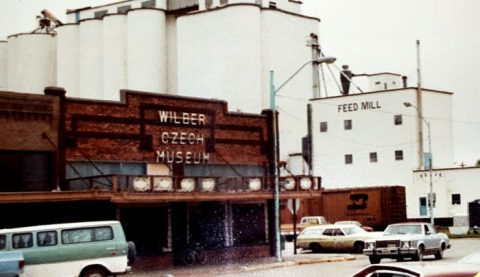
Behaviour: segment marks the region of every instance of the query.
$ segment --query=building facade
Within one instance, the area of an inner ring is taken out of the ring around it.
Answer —
[[[312,59],[311,49],[306,46],[311,34],[318,34],[319,19],[303,16],[300,12],[301,2],[288,0],[268,1],[194,1],[134,0],[123,1],[97,7],[89,7],[68,11],[68,23],[56,28],[56,34],[34,33],[14,34],[0,44],[0,69],[0,89],[12,91],[41,93],[46,86],[64,87],[70,97],[105,100],[119,100],[119,89],[127,89],[187,96],[222,99],[230,103],[229,108],[233,111],[256,113],[270,107],[270,70],[274,70],[276,84],[286,80],[299,66]],[[280,137],[282,159],[286,160],[288,154],[301,151],[301,137],[306,134],[306,100],[312,96],[312,70],[305,69],[296,76],[277,98],[277,103],[280,110]]]
[[[182,263],[182,254],[197,243],[201,243],[211,261],[216,261],[249,257],[261,257],[273,255],[275,246],[273,160],[271,112],[266,111],[262,114],[230,113],[225,101],[166,95],[134,91],[122,91],[121,101],[106,101],[72,98],[66,98],[64,89],[51,87],[45,90],[45,95],[8,92],[1,92],[1,124],[12,131],[0,134],[0,155],[2,184],[0,188],[0,209],[3,215],[2,227],[9,227],[61,222],[114,219],[122,221],[128,239],[135,242],[140,255],[155,255],[160,263],[167,265]],[[290,198],[316,198],[321,196],[320,179],[306,176],[282,176],[294,181],[281,187],[280,201]]]
[[[353,94],[311,100],[312,110],[312,155],[313,173],[322,176],[323,186],[327,189],[386,186],[405,186],[407,218],[418,220],[430,220],[430,211],[428,204],[428,195],[430,191],[429,166],[432,165],[432,185],[436,200],[434,207],[435,223],[448,226],[452,225],[454,216],[469,217],[469,204],[480,198],[475,185],[478,181],[477,168],[467,168],[457,167],[453,168],[452,102],[452,93],[406,86],[406,80],[402,80],[400,75],[388,73],[357,76],[363,81],[363,93],[356,88]]]
[[[416,95],[418,91],[414,88],[401,89],[357,94],[312,100],[313,118],[313,172],[322,175],[325,187],[377,186],[382,184],[397,185],[403,185],[410,184],[412,171],[420,168],[423,161],[419,160],[420,143],[418,139],[418,128],[417,111],[412,107],[404,107],[405,102],[417,106]],[[449,166],[453,161],[451,115],[451,93],[422,89],[423,105],[423,117],[430,123],[433,163],[435,167]],[[423,125],[424,135],[423,140],[424,152],[427,152],[428,141],[427,128]]]
[[[454,219],[460,219],[464,222],[469,222],[470,228],[478,223],[478,211],[470,209],[470,206],[475,206],[480,196],[480,190],[478,185],[480,182],[480,167],[457,167],[453,168],[434,168],[431,172],[428,170],[415,170],[413,173],[413,184],[408,192],[407,199],[408,214],[415,218],[429,219],[431,211],[428,198],[431,183],[434,196],[433,214],[435,218],[435,222],[442,222],[446,225],[451,226],[455,224]],[[433,176],[430,183],[430,174]]]

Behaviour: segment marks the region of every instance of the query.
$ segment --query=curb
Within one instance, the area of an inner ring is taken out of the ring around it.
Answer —
[[[345,255],[347,256],[335,257],[320,258],[312,259],[306,259],[294,260],[279,262],[270,263],[251,266],[240,266],[241,270],[246,271],[253,271],[281,267],[288,266],[301,265],[321,263],[334,262],[338,262],[351,261],[357,258],[353,255]]]
[[[356,257],[352,255],[347,255],[349,256],[337,257],[326,258],[316,259],[297,260],[296,263],[296,264],[300,265],[307,264],[324,263],[329,262],[340,262],[356,260]]]

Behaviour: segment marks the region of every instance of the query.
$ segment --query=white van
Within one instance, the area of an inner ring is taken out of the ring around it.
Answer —
[[[23,276],[61,276],[100,277],[130,272],[129,258],[132,263],[135,256],[135,248],[133,243],[127,243],[121,224],[117,221],[97,221],[95,222],[88,222],[44,225],[0,230],[0,253],[8,251],[22,251],[25,263]]]

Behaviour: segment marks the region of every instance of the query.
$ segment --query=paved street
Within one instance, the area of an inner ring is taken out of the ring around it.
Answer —
[[[327,253],[323,254],[313,254],[308,252],[301,252],[296,256],[293,255],[293,243],[287,243],[284,253],[285,262],[281,263],[276,263],[274,258],[259,260],[248,262],[190,267],[179,267],[171,269],[152,271],[148,271],[134,268],[134,272],[128,275],[132,277],[169,276],[256,276],[260,277],[299,276],[350,276],[369,264],[368,258],[362,255]],[[401,263],[407,267],[410,264],[421,264],[425,266],[435,263],[455,262],[463,257],[480,249],[480,239],[457,239],[451,241],[452,248],[446,251],[443,261],[434,260],[433,256],[426,257],[424,262],[417,262],[407,261]],[[381,263],[397,263],[395,260],[385,259]]]

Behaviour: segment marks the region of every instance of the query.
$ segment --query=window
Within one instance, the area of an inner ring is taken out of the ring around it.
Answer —
[[[103,11],[98,11],[94,13],[94,18],[99,19],[103,18],[108,12],[107,10],[101,10]]]
[[[32,233],[22,233],[20,234],[15,234],[12,236],[13,244],[13,248],[18,249],[25,248],[29,248],[33,246],[33,237]]]
[[[369,154],[370,160],[371,163],[376,163],[377,161],[377,154],[376,152],[372,152]]]
[[[345,164],[352,164],[353,162],[353,158],[352,154],[346,154],[345,157]]]
[[[460,205],[461,203],[461,195],[459,194],[453,194],[451,195],[452,201],[452,205]]]
[[[220,5],[224,5],[228,4],[228,0],[220,0]]]
[[[376,81],[375,84],[376,85],[380,85],[382,83],[380,81]]]
[[[131,9],[131,5],[124,5],[126,6],[122,6],[117,8],[117,12],[120,14],[125,14]]]
[[[437,233],[434,227],[429,225],[425,225],[426,227],[426,231],[427,231],[431,234],[435,234]]]
[[[156,0],[151,0],[147,1],[144,1],[141,3],[141,7],[144,8],[155,8],[156,4]]]
[[[395,153],[395,160],[403,160],[403,151],[401,150],[396,150]]]
[[[6,245],[6,236],[4,235],[0,235],[0,250],[5,249]]]
[[[395,115],[394,118],[394,124],[397,125],[402,125],[402,115]]]
[[[273,9],[277,8],[276,3],[274,2],[269,2],[269,8],[273,8]]]
[[[334,236],[334,229],[325,229],[325,231],[323,233],[324,236]]]
[[[352,128],[352,120],[344,120],[344,129],[347,130],[351,130]]]
[[[94,241],[113,240],[113,232],[111,227],[96,227],[94,228],[72,229],[62,231],[62,243],[65,244],[82,243]]]
[[[37,235],[37,245],[40,246],[49,246],[56,245],[57,243],[57,235],[56,231],[47,231],[43,232],[38,232]]]
[[[426,216],[427,214],[427,204],[426,197],[420,197],[419,200],[419,212],[420,216]]]
[[[328,126],[327,122],[320,122],[320,132],[327,132],[328,128]]]

